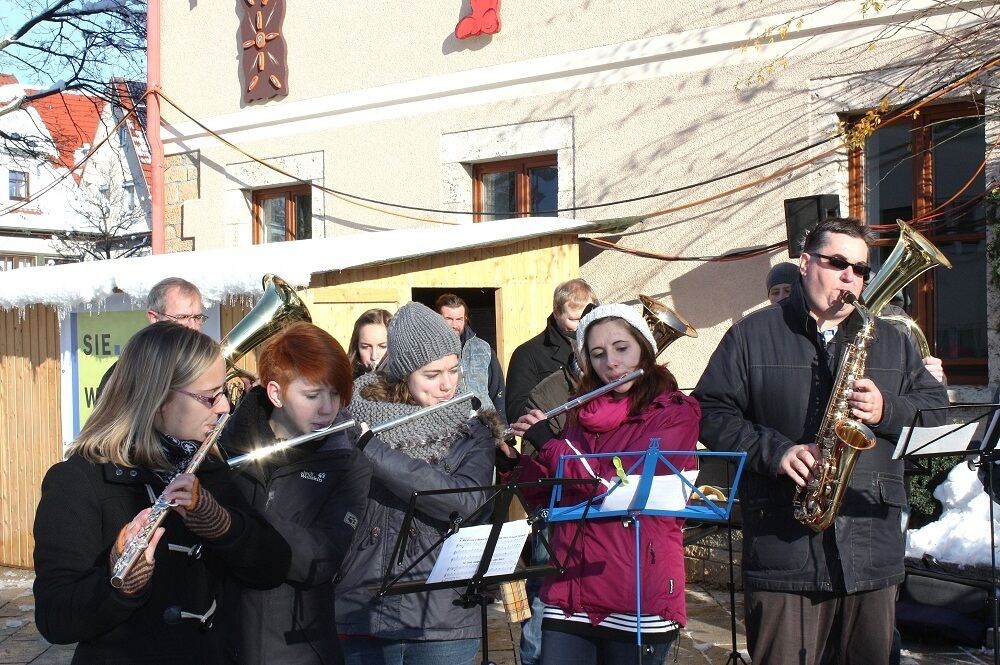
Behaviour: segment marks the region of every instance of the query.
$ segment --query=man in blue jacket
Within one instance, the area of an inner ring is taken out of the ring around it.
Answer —
[[[811,480],[823,455],[814,442],[828,405],[845,346],[854,342],[862,321],[842,299],[844,291],[859,296],[870,272],[868,256],[872,232],[857,219],[823,220],[807,237],[791,295],[777,305],[755,311],[734,325],[724,336],[693,393],[702,405],[701,439],[711,450],[747,452],[747,468],[740,487],[744,530],[743,574],[748,645],[754,664],[888,663],[893,632],[896,587],[903,579],[904,540],[898,524],[905,499],[902,462],[891,457],[902,428],[911,424],[916,410],[948,405],[945,389],[925,368],[916,349],[897,328],[879,319],[869,347],[864,377],[856,380],[847,396],[851,416],[873,429],[877,445],[860,454],[838,514],[830,528],[818,533],[794,519],[793,503],[797,488]]]

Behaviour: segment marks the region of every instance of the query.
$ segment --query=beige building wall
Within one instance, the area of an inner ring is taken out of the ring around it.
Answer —
[[[181,106],[251,155],[317,184],[376,199],[432,208],[467,211],[472,205],[472,163],[547,152],[559,154],[560,207],[579,206],[644,195],[723,176],[735,169],[770,160],[833,135],[843,115],[876,107],[887,87],[913,72],[886,67],[931,46],[927,36],[904,32],[870,50],[864,46],[891,22],[891,13],[861,17],[858,3],[769,3],[713,2],[702,5],[638,2],[603,3],[504,1],[500,34],[458,42],[451,33],[468,3],[332,3],[317,0],[289,3],[284,23],[289,55],[289,96],[242,108],[240,102],[236,13],[215,3],[164,4],[164,63],[183,63],[163,67],[164,91]],[[590,219],[651,214],[619,240],[618,245],[673,256],[712,256],[785,239],[783,199],[815,194],[839,194],[843,214],[847,213],[847,158],[843,149],[767,182],[709,202],[655,215],[749,183],[782,167],[819,155],[838,145],[833,141],[802,154],[710,185],[629,204],[563,214]],[[632,300],[641,292],[664,300],[699,328],[699,339],[678,341],[667,357],[682,387],[691,389],[723,333],[736,320],[765,303],[764,276],[771,264],[788,258],[784,251],[730,263],[662,261],[606,250],[582,265],[581,272],[605,301]],[[165,105],[167,152],[199,154],[200,197],[183,202],[184,231],[199,249],[250,244],[250,190],[290,181],[192,126]],[[314,237],[442,223],[471,223],[469,216],[413,212],[394,215],[313,190]],[[797,17],[806,17],[804,30],[759,49],[739,46]],[[926,20],[938,27],[967,19],[967,13],[933,15],[938,3],[918,3],[932,8]],[[788,53],[786,62],[767,72],[774,59]]]

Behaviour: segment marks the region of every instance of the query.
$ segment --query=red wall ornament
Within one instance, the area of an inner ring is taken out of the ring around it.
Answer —
[[[241,59],[244,75],[243,98],[246,103],[288,94],[286,46],[282,31],[282,23],[285,11],[284,0],[239,0],[245,11],[240,30],[242,55]]]
[[[458,39],[464,39],[482,34],[494,34],[500,31],[501,25],[499,13],[500,0],[471,0],[471,12],[468,16],[462,17],[456,27],[455,34]]]

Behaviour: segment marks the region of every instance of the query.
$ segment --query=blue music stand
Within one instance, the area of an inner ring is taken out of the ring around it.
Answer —
[[[641,467],[641,479],[628,508],[623,510],[594,510],[591,506],[597,506],[623,482],[618,477],[606,491],[590,500],[567,506],[558,506],[562,494],[562,486],[556,487],[551,497],[547,521],[556,522],[616,518],[635,526],[636,600],[636,639],[638,664],[642,662],[641,605],[641,567],[640,520],[641,516],[687,518],[709,521],[727,522],[730,518],[735,499],[736,490],[744,468],[746,452],[735,453],[702,451],[661,451],[659,438],[651,438],[648,449],[644,452],[634,451],[572,455],[561,455],[555,478],[563,478],[566,461],[574,460],[609,458],[634,459],[625,474],[632,475]],[[713,501],[687,479],[669,457],[727,457],[737,465],[727,500],[723,503]],[[691,498],[697,497],[701,500],[699,505],[689,505],[681,510],[665,510],[646,507],[659,463],[676,475],[691,492]]]

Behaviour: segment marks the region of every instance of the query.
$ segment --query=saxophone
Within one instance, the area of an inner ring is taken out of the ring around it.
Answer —
[[[890,318],[881,316],[881,311],[893,296],[918,276],[935,267],[952,268],[949,259],[925,237],[902,220],[896,220],[901,233],[896,245],[877,274],[863,289],[860,300],[847,291],[841,299],[855,307],[864,322],[853,342],[845,350],[826,411],[816,438],[821,454],[819,473],[803,488],[798,488],[793,505],[795,518],[818,533],[830,526],[837,514],[859,453],[874,446],[875,438],[870,428],[850,416],[847,396],[856,380],[864,376],[868,345],[873,337],[876,318]],[[916,340],[925,340],[919,350],[923,358],[931,353],[922,332]]]
[[[876,319],[853,293],[845,292],[841,300],[853,306],[862,318],[861,328],[852,343],[845,348],[825,414],[816,437],[821,456],[818,472],[806,486],[798,488],[793,505],[795,519],[820,533],[831,525],[838,511],[859,454],[875,445],[875,436],[870,428],[851,416],[848,397],[856,380],[864,377],[868,343],[872,340]]]

